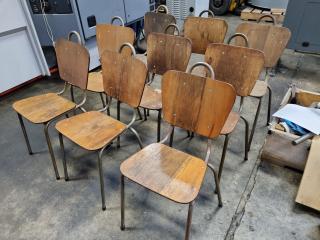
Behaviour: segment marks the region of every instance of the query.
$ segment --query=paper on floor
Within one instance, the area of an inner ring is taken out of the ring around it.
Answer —
[[[316,134],[316,135],[320,135],[320,109],[311,108],[299,106],[299,105],[292,104],[288,104],[274,114],[272,115],[275,117],[288,120]]]

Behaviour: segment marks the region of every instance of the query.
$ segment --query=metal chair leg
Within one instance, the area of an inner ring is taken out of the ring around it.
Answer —
[[[105,149],[109,148],[110,145],[108,145],[101,149],[98,155],[98,166],[100,182],[101,197],[102,203],[102,210],[105,211],[106,209],[105,199],[104,182],[103,172],[102,163],[102,155]]]
[[[62,158],[64,170],[65,177],[65,181],[69,181],[69,179],[67,167],[65,152],[63,140],[63,136],[60,132],[59,134],[59,138],[60,146],[62,153]]]
[[[249,130],[249,124],[247,120],[242,116],[239,117],[244,121],[245,125],[245,154],[244,161],[247,161],[248,159],[248,150],[249,152],[248,146]]]
[[[29,154],[31,155],[33,154],[30,143],[28,137],[25,127],[22,116],[18,113],[17,113],[19,120],[22,130],[26,143]]]
[[[124,207],[125,203],[125,192],[123,191],[125,191],[124,187],[125,189],[124,181],[124,177],[125,176],[121,175],[121,224],[120,228],[123,232],[125,229],[125,205]]]
[[[134,128],[130,127],[129,130],[137,137],[140,148],[143,149],[143,146],[142,141],[139,134],[138,133]]]
[[[120,120],[120,103],[121,105],[120,101],[117,101],[117,120],[121,121]],[[118,136],[117,141],[117,147],[120,148],[120,136]]]
[[[100,96],[103,107],[103,108],[106,107],[106,104],[103,97],[103,93],[101,91],[99,94]]]
[[[162,111],[161,108],[158,112],[158,119],[157,134],[157,142],[160,142],[161,138],[161,117]]]
[[[218,176],[219,182],[221,179],[221,177],[223,169],[226,153],[228,145],[229,139],[229,134],[227,134],[226,136],[225,134],[225,139],[223,149],[222,155],[219,167]]]
[[[189,240],[190,238],[190,232],[191,228],[192,216],[193,210],[194,200],[193,202],[189,203],[188,214],[186,226],[185,239],[185,240]]]
[[[175,128],[173,125],[172,130],[172,132],[170,136],[170,140],[169,145],[171,148],[173,145],[173,141]]]
[[[72,102],[75,102],[74,91],[73,87],[74,86],[70,85],[70,93]],[[75,115],[76,115],[76,111],[74,108],[73,113]]]
[[[147,111],[144,107],[144,121],[147,121]]]
[[[110,105],[111,105],[112,97],[111,99],[111,96],[109,100],[107,95],[106,96],[106,105],[107,103],[108,105],[110,100]],[[110,116],[110,107],[107,109],[107,115]]]
[[[57,180],[61,179],[60,178],[56,162],[50,138],[48,130],[51,122],[50,120],[49,122],[44,124],[44,131],[48,147],[52,162],[56,177]]]
[[[212,172],[213,172],[215,180],[216,186],[216,192],[218,196],[219,206],[220,207],[222,207],[223,206],[221,194],[220,189],[220,182],[218,178],[218,176],[212,164],[208,163],[207,166],[208,164],[209,170],[210,168]]]
[[[265,126],[268,126],[270,122],[271,114],[272,98],[272,90],[270,86],[268,85],[269,94],[268,99],[268,110],[267,121],[267,125]]]
[[[258,106],[254,121],[251,131],[250,137],[249,140],[248,151],[250,151],[251,147],[251,145],[255,131],[257,123],[261,108],[262,102],[262,97],[261,99],[260,97]]]
[[[140,111],[139,107],[136,108],[139,118],[139,120],[142,120],[143,119]]]
[[[149,118],[150,114],[150,109],[147,109],[147,115]]]

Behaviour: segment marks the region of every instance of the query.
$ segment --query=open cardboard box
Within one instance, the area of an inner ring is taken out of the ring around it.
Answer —
[[[301,136],[290,133],[283,131],[279,125],[279,119],[274,117],[269,128],[269,134],[263,147],[262,155],[261,156],[262,160],[268,161],[274,164],[279,165],[285,167],[289,167],[303,172],[305,166],[308,155],[309,149],[311,144],[311,140],[308,140],[296,146],[291,143],[291,141]],[[284,107],[286,104],[291,103],[298,104],[302,106],[309,107],[312,103],[316,102],[320,102],[320,93],[312,92],[297,88],[293,86],[288,89],[280,105],[280,108]]]

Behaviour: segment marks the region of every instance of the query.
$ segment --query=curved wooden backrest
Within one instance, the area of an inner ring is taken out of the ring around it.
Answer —
[[[97,44],[100,57],[101,57],[102,53],[106,50],[117,52],[122,45],[122,44],[127,42],[128,43],[132,44],[134,43],[135,35],[134,30],[128,27],[120,26],[109,24],[99,24],[96,26],[96,30]],[[126,48],[123,52],[126,56],[130,56],[132,54],[131,53],[130,49]]]
[[[151,72],[162,75],[169,70],[174,70],[185,71],[188,65],[191,54],[192,44],[190,39],[182,37],[165,34],[157,33],[151,33],[148,38],[147,45],[147,62],[148,70]]]
[[[291,34],[290,30],[287,28],[268,24],[246,23],[242,23],[237,27],[236,32],[245,34],[249,40],[249,47],[263,51],[265,55],[265,67],[274,67],[277,63],[287,45],[288,41],[290,40]],[[237,37],[236,41],[236,45],[240,46],[244,46],[243,40]]]
[[[185,22],[184,27],[184,36],[191,39],[192,43],[192,53],[204,54],[209,43],[223,43],[227,32],[228,26],[225,20],[217,18],[190,17],[188,17]]]
[[[234,88],[230,84],[203,77],[196,76],[188,73],[177,71],[169,71],[164,74],[162,81],[162,97],[164,120],[168,122],[169,124],[180,127],[206,137],[213,138],[219,136],[223,126],[231,111],[235,101],[236,95]]]
[[[152,32],[165,33],[166,27],[171,24],[176,24],[176,20],[175,17],[169,14],[161,13],[157,12],[147,12],[144,17],[144,30],[146,39],[148,39],[149,34]],[[169,29],[167,33],[169,34],[173,34],[174,33],[174,29]]]
[[[234,86],[238,96],[246,97],[250,94],[255,84],[259,77],[264,65],[264,55],[262,51],[254,49],[242,47],[223,44],[210,44],[207,49],[205,56],[205,61],[212,66],[213,70],[214,70],[216,79],[232,84]]]
[[[102,70],[104,89],[107,95],[131,106],[135,108],[139,106],[145,85],[147,74],[147,69],[144,63],[134,57],[129,57],[124,55],[116,52],[105,50],[101,57]]]
[[[65,81],[84,90],[87,89],[88,75],[89,70],[90,56],[86,48],[80,44],[69,41],[65,39],[60,39],[56,41],[55,48],[60,78]]]

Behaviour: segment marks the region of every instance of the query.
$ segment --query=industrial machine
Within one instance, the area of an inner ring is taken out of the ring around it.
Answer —
[[[62,37],[66,37],[70,31],[75,31],[79,32],[83,42],[89,51],[91,56],[90,69],[94,68],[100,65],[98,52],[95,38],[96,32],[95,26],[99,23],[109,23],[113,16],[120,16],[124,21],[125,25],[130,26],[141,26],[136,23],[143,21],[144,13],[155,9],[155,0],[149,0],[80,0],[27,0],[32,17],[33,22],[37,32],[41,46],[53,46],[53,42],[57,39]]]

